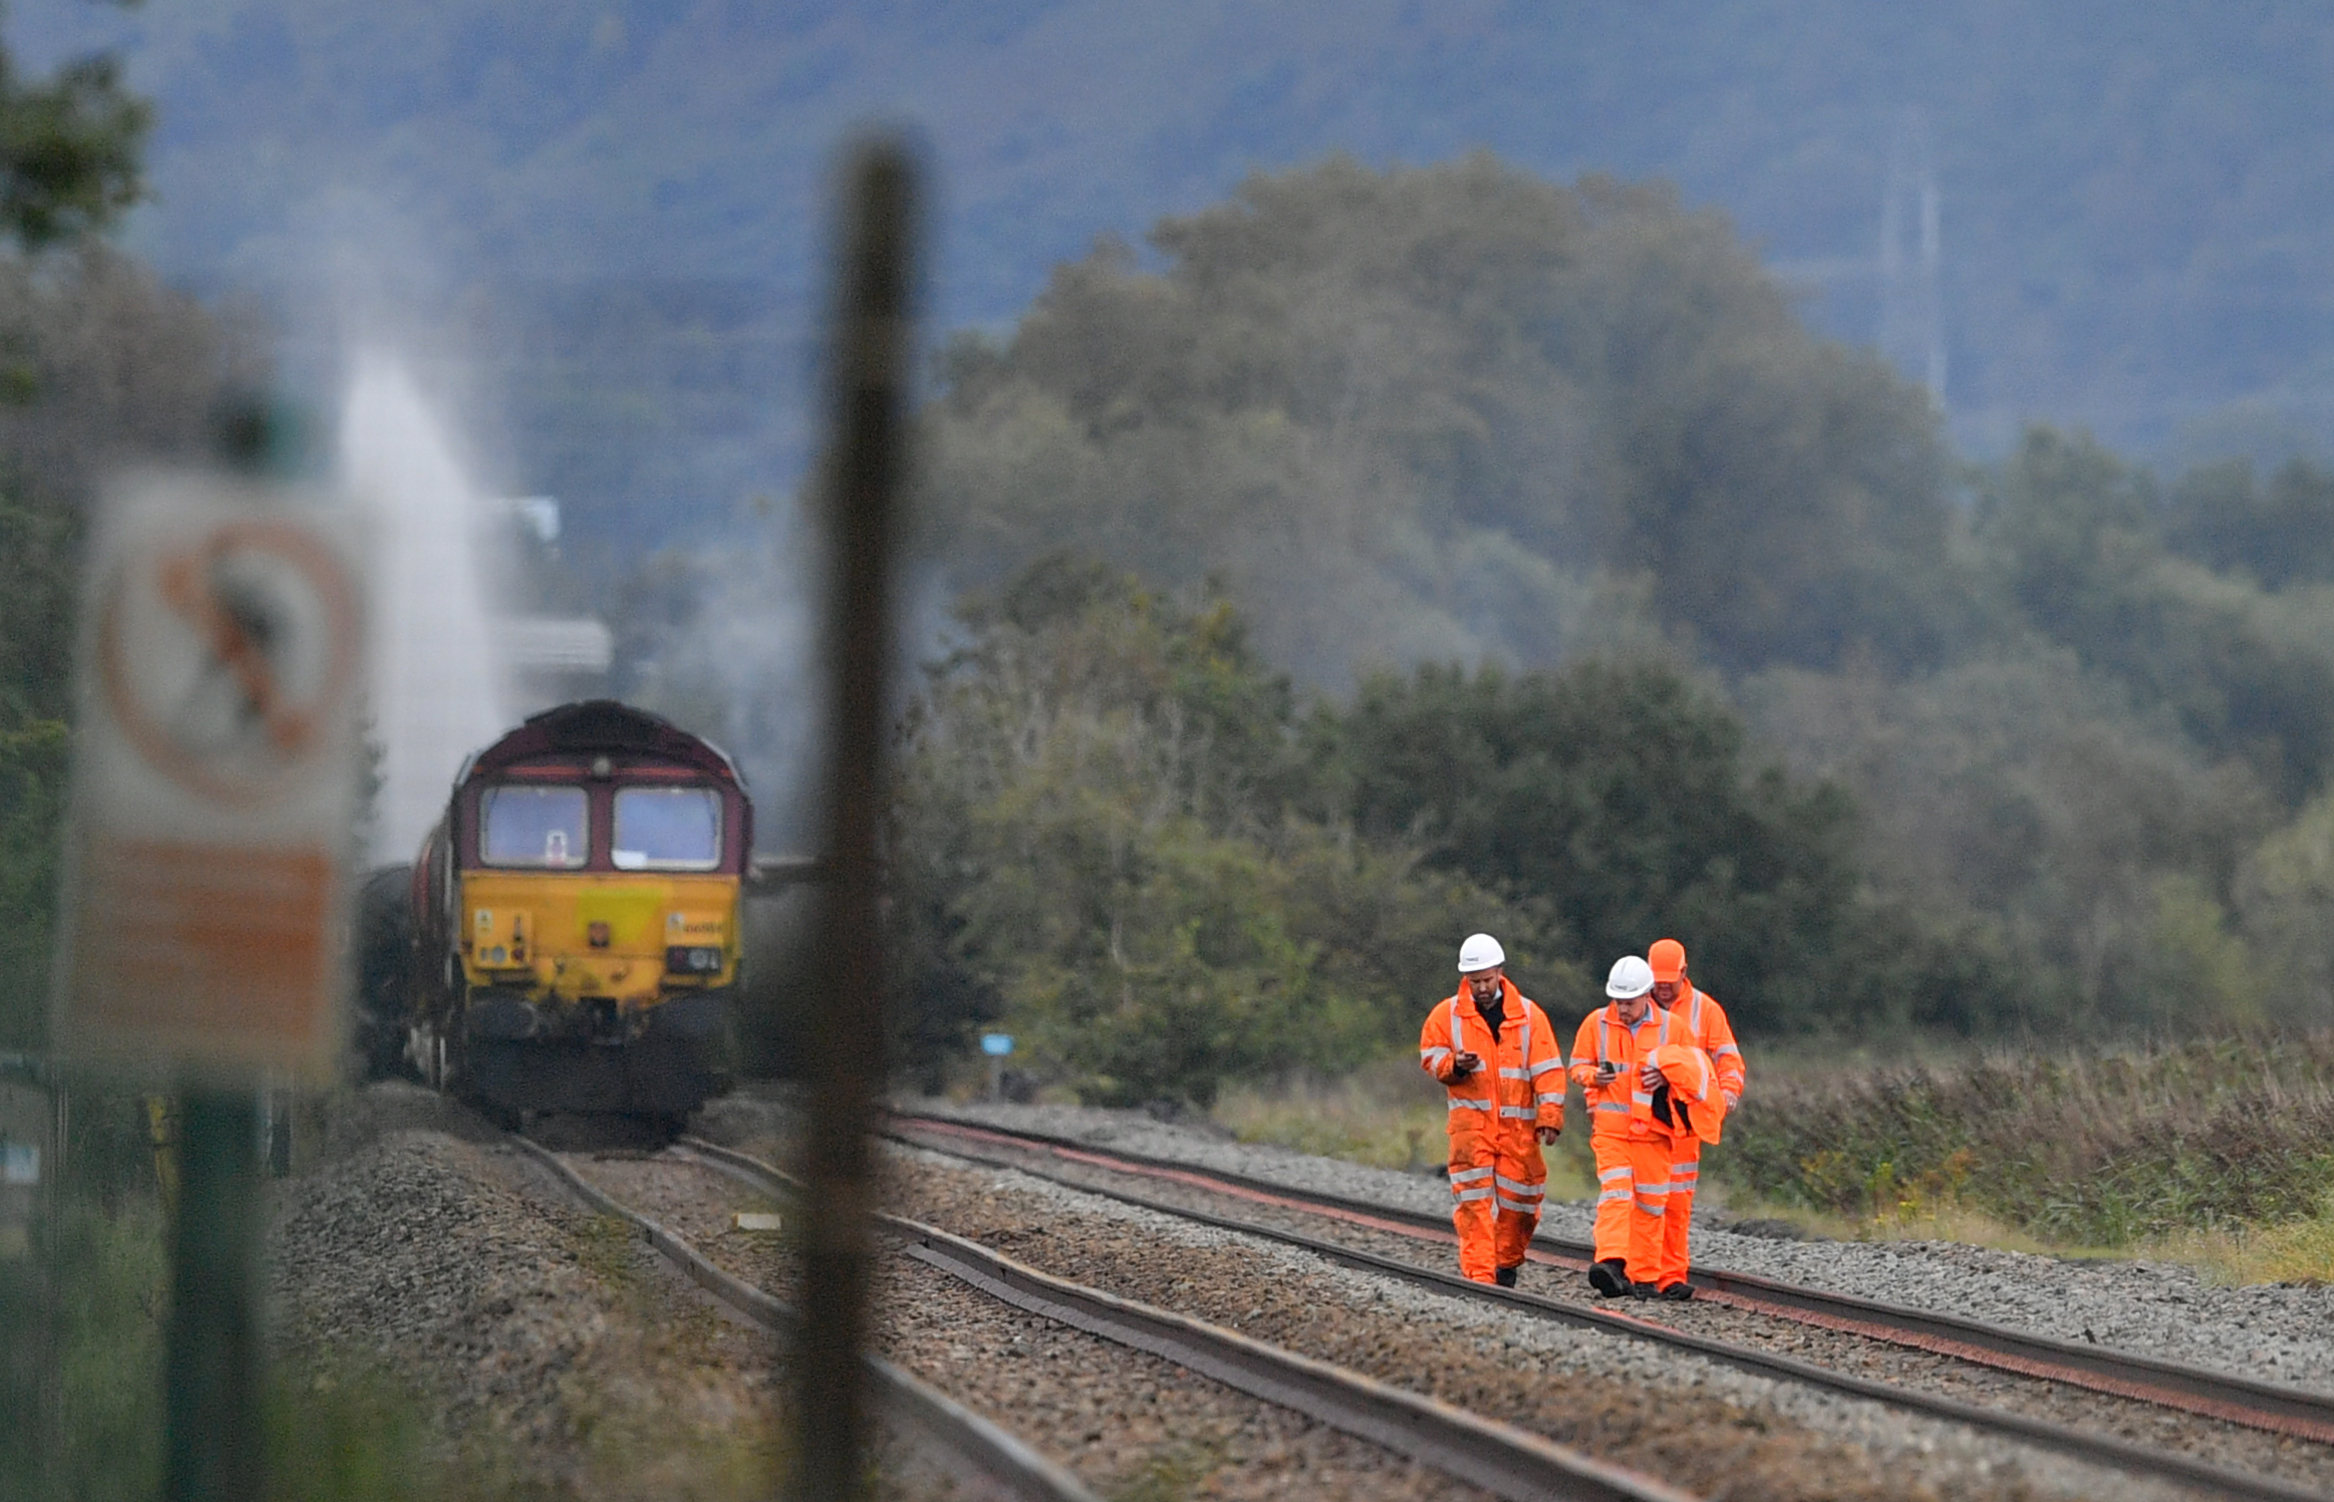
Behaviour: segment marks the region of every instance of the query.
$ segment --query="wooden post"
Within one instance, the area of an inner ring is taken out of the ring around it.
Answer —
[[[810,1073],[799,1169],[803,1180],[801,1323],[793,1355],[798,1429],[792,1491],[807,1502],[841,1502],[865,1493],[868,1419],[862,1353],[870,1282],[873,1157],[869,1133],[883,1080],[885,961],[879,917],[878,843],[886,799],[888,672],[894,651],[891,564],[900,479],[916,175],[908,153],[898,141],[877,141],[858,152],[849,174],[831,369],[834,435],[820,486],[830,510],[826,891],[815,987],[804,1030]]]

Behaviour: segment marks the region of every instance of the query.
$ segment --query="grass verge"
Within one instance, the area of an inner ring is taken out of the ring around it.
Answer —
[[[2191,1263],[2229,1281],[2328,1281],[2334,1270],[2334,1034],[2226,1036],[2087,1054],[1999,1050],[1961,1058],[1855,1068],[1807,1059],[1764,1069],[1710,1161],[1712,1176],[1746,1197],[1846,1225],[1862,1236],[1930,1233],[2054,1251],[2157,1256]]]
[[[1415,1057],[1395,1056],[1370,1064],[1336,1081],[1297,1077],[1275,1082],[1226,1085],[1211,1111],[1212,1119],[1244,1142],[1278,1145],[1305,1153],[1401,1171],[1427,1173],[1448,1160],[1446,1091],[1418,1068]],[[1586,1144],[1584,1116],[1576,1089],[1567,1105],[1567,1134],[1545,1153],[1549,1171],[1548,1195],[1555,1200],[1591,1197],[1596,1179]]]

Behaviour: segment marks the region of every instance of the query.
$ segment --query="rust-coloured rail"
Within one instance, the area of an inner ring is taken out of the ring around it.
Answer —
[[[878,1219],[908,1242],[910,1255],[1018,1308],[1150,1354],[1373,1443],[1513,1502],[1692,1502],[1690,1495],[1635,1471],[1598,1460],[1537,1434],[1196,1319],[1061,1279],[934,1227],[888,1214]],[[787,1195],[796,1187],[790,1177],[766,1162],[696,1137],[683,1137],[679,1148],[769,1194]]]
[[[2334,1400],[2107,1348],[2081,1347],[1973,1321],[1791,1285],[1747,1274],[1697,1272],[1699,1298],[2264,1430],[2334,1443]],[[2210,1465],[2070,1428],[1852,1376],[1627,1315],[1497,1288],[1336,1244],[1063,1179],[1061,1183],[1165,1213],[1297,1246],[1358,1266],[1437,1286],[1444,1291],[1520,1305],[1553,1317],[1682,1347],[1733,1364],[2003,1432],[2122,1468],[2209,1485],[2232,1495],[2293,1499],[2318,1496],[2312,1489]],[[1443,1219],[1053,1137],[895,1111],[894,1131],[903,1140],[965,1156],[967,1144],[1061,1159],[1130,1176],[1182,1184],[1218,1195],[1418,1239],[1449,1243],[1454,1233]],[[1531,1259],[1551,1265],[1585,1269],[1590,1247],[1551,1237],[1555,1251],[1534,1247]],[[1028,1163],[985,1157],[1026,1171]]]

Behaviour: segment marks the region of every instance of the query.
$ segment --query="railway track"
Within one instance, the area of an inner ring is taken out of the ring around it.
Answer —
[[[1085,1192],[1290,1246],[1352,1267],[1579,1326],[1672,1346],[1747,1370],[1895,1405],[2143,1476],[2211,1489],[2215,1494],[2287,1501],[2325,1495],[2334,1466],[2334,1401],[2202,1369],[2097,1347],[2078,1347],[1998,1326],[1732,1273],[1696,1273],[1697,1304],[1728,1312],[1739,1325],[1788,1325],[1823,1331],[1839,1340],[1890,1347],[1996,1374],[1994,1403],[1974,1403],[1779,1353],[1775,1348],[1676,1328],[1681,1306],[1668,1306],[1666,1319],[1470,1283],[1415,1259],[1452,1241],[1448,1220],[1176,1162],[1105,1150],[1069,1140],[899,1113],[891,1129],[897,1139],[965,1159],[1015,1168]],[[2130,1428],[2129,1404],[2147,1411],[2170,1444],[2197,1443],[2200,1432],[2224,1449],[2247,1450],[2226,1431],[2251,1431],[2261,1470],[2214,1463],[2163,1446],[2114,1437],[2117,1421]],[[1585,1270],[1590,1248],[1555,1239],[1533,1248],[1533,1261],[1568,1271]],[[2075,1423],[2015,1411],[2040,1388],[2080,1396],[2050,1400]],[[2269,1468],[2315,1472],[2309,1481],[2269,1474]]]
[[[1093,1493],[1068,1472],[1016,1436],[893,1363],[871,1355],[866,1360],[872,1388],[884,1417],[969,1470],[987,1478],[1001,1491],[1024,1502],[1096,1502]],[[791,1336],[796,1324],[791,1308],[754,1284],[723,1269],[686,1239],[599,1188],[554,1151],[515,1133],[508,1140],[560,1179],[570,1191],[598,1212],[629,1222],[658,1253],[699,1286],[748,1319],[780,1336]]]
[[[910,1258],[1011,1307],[1159,1358],[1252,1397],[1264,1400],[1512,1502],[1687,1502],[1689,1494],[1620,1467],[1598,1462],[1541,1436],[1191,1318],[1050,1275],[968,1240],[904,1217],[882,1216],[881,1225]],[[1001,1483],[1016,1497],[1070,1499],[1092,1496],[1073,1477],[1022,1442],[895,1364],[869,1358],[887,1409],[911,1428]],[[782,1333],[792,1324],[785,1305],[761,1287],[724,1269],[669,1227],[609,1193],[548,1148],[521,1138],[517,1144],[598,1211],[625,1219],[658,1251],[694,1281],[754,1320]],[[689,1139],[663,1156],[674,1165],[700,1165],[783,1201],[793,1185],[773,1166],[711,1143]]]

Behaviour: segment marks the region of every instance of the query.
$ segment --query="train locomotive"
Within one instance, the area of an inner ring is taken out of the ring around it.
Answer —
[[[729,1037],[742,966],[740,899],[752,852],[752,807],[734,764],[719,749],[657,716],[612,700],[590,700],[541,712],[470,758],[455,780],[447,808],[405,877],[402,914],[367,913],[364,1044],[377,1073],[396,1054],[426,1081],[509,1120],[531,1113],[616,1113],[673,1126],[728,1085]],[[395,877],[376,877],[383,898]]]

